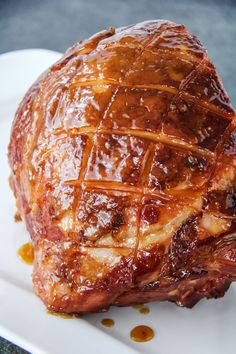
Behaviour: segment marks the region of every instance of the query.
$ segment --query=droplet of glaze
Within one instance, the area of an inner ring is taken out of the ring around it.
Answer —
[[[114,320],[108,318],[104,318],[106,319],[101,320],[101,324],[106,327],[110,327],[109,328],[114,326],[115,323]]]
[[[142,314],[146,315],[150,313],[150,309],[147,307],[143,307],[139,309],[139,312]]]
[[[26,263],[30,265],[32,265],[34,258],[34,250],[32,245],[31,242],[28,242],[20,247],[18,251],[18,255],[21,260]]]
[[[144,325],[140,325],[135,327],[131,330],[130,335],[131,339],[137,342],[146,342],[152,340],[154,336],[154,330],[149,327]]]
[[[78,318],[82,317],[80,315],[75,313],[71,314],[63,313],[58,313],[53,311],[47,310],[47,313],[50,315],[56,316],[64,319],[69,319]]]
[[[19,222],[23,220],[22,219],[19,213],[20,212],[16,212],[14,218],[15,222]]]

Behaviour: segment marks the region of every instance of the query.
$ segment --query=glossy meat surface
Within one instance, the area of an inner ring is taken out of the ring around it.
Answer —
[[[116,30],[111,28],[75,45],[31,87],[19,107],[13,125],[9,149],[9,159],[12,172],[10,182],[16,198],[19,211],[31,236],[35,250],[33,281],[36,292],[50,310],[61,312],[87,312],[105,310],[111,305],[121,306],[156,300],[168,300],[191,308],[200,298],[221,297],[236,278],[236,143],[235,113],[214,67],[201,43],[182,26],[166,21],[148,21]]]

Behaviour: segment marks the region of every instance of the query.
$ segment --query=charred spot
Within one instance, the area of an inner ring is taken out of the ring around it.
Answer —
[[[66,280],[67,282],[67,284],[71,284],[72,287],[73,283],[73,277],[76,273],[76,269],[75,262],[69,262],[67,263],[63,263],[58,266],[55,273],[57,277],[61,280]],[[77,266],[78,268],[78,265]]]
[[[112,228],[116,230],[118,230],[121,226],[125,224],[124,216],[122,212],[123,211],[119,211],[118,213],[114,215],[112,223]]]
[[[136,281],[140,281],[142,277],[148,276],[150,272],[157,270],[159,266],[160,267],[163,256],[165,250],[164,246],[160,245],[155,245],[152,249],[148,250],[142,250],[138,252],[135,267],[135,275]]]
[[[181,272],[186,271],[182,268],[187,262],[194,249],[196,248],[197,242],[198,226],[197,228],[198,221],[200,214],[189,220],[180,226],[179,230],[173,235],[172,241],[169,249],[170,267],[171,272],[176,274],[180,271]]]
[[[193,102],[188,102],[183,99],[178,99],[172,103],[170,109],[166,118],[166,123],[175,128],[181,135],[184,134],[184,136],[203,148],[205,148],[213,151],[216,147],[224,133],[230,123],[229,119],[208,111],[201,107],[196,106]]]
[[[135,166],[129,170],[125,172],[123,178],[126,183],[131,185],[135,185],[136,183],[136,179],[137,181],[140,171],[140,163],[136,166]]]
[[[84,231],[82,230],[81,229],[78,233],[78,241],[80,241],[84,239]]]
[[[206,132],[206,133],[200,145],[204,148],[207,148],[211,150],[215,150],[214,149],[220,140],[224,133],[230,123],[230,120],[214,114],[212,113],[208,113],[207,118],[204,125],[203,124],[203,128]]]
[[[121,196],[113,195],[107,193],[85,192],[79,202],[76,214],[77,217],[82,226],[83,231],[83,235],[79,234],[78,238],[84,241],[86,240],[97,239],[101,236],[107,233],[111,232],[114,237],[119,233],[121,226],[127,224],[126,215],[126,208],[131,206],[131,202],[129,197],[125,196]]]
[[[226,199],[226,209],[232,210],[236,210],[236,190],[234,190],[233,193],[227,194]]]
[[[119,144],[119,137],[114,135],[110,135],[112,136],[108,136],[108,138],[106,142],[105,143],[105,147],[108,149],[106,150],[115,149]]]
[[[53,191],[54,189],[54,187],[51,181],[45,181],[45,189],[47,189],[47,191]]]
[[[199,156],[189,155],[185,158],[185,159],[184,163],[186,167],[192,169],[190,170],[194,170],[205,171],[207,167],[207,159]]]
[[[48,210],[48,212],[51,218],[54,219],[56,217],[57,213],[57,212],[54,207],[55,206],[49,205]]]
[[[73,247],[77,247],[75,243],[72,247],[73,249],[60,248],[59,253],[56,254],[57,258],[55,270],[55,275],[61,280],[66,281],[67,285],[72,286],[74,282],[74,278],[78,275],[78,272],[80,268],[81,262],[81,253]],[[47,256],[51,257],[55,256],[55,253],[51,249],[47,251]]]
[[[203,207],[207,210],[218,211],[224,214],[231,216],[236,216],[236,188],[235,188],[231,190],[215,190],[208,193],[204,198],[204,202]]]
[[[228,138],[225,142],[223,148],[223,153],[228,156],[236,154],[236,128],[234,128],[231,132]]]
[[[157,206],[153,204],[148,204],[150,205],[145,205],[142,212],[142,220],[150,224],[154,224],[158,222],[160,213],[158,206]]]
[[[156,151],[155,153],[155,157],[154,164],[159,165],[160,163],[164,163],[170,161],[173,157],[173,151],[168,147],[166,146],[160,150]]]
[[[122,257],[122,259],[119,265],[115,266],[110,272],[103,277],[101,278],[97,278],[96,282],[98,287],[101,289],[105,289],[106,291],[110,292],[120,291],[120,289],[123,289],[127,287],[127,285],[130,286],[132,281],[132,271],[131,271],[133,264],[133,258],[132,256],[128,256],[126,257]]]
[[[67,278],[69,273],[68,266],[64,263],[61,264],[56,268],[55,273],[56,276],[61,279],[65,279]]]
[[[182,250],[188,249],[190,245],[195,241],[197,234],[197,226],[198,216],[195,217],[182,224],[178,231],[174,234],[173,239],[174,243],[179,245]]]
[[[86,202],[84,206],[85,207],[84,214],[85,217],[90,214],[96,213],[100,210],[115,210],[118,206],[118,200],[114,197],[106,195],[108,194],[98,193],[94,193],[96,192],[85,195],[88,198],[85,198]]]

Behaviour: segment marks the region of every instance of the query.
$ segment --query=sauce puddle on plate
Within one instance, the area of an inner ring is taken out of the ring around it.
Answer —
[[[101,320],[101,324],[106,327],[110,327],[109,328],[114,326],[115,323],[114,320],[108,318],[104,318],[106,319]]]
[[[133,341],[140,342],[145,342],[149,341],[154,338],[154,333],[153,329],[145,325],[140,325],[133,328],[130,333],[130,337]]]
[[[28,242],[20,247],[18,251],[18,255],[21,260],[26,263],[30,265],[32,265],[34,258],[34,250],[32,245],[31,242]]]

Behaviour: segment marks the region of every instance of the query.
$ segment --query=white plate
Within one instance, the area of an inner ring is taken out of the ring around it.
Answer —
[[[169,303],[154,303],[150,305],[150,314],[145,316],[132,308],[112,308],[108,313],[88,315],[82,319],[65,319],[47,314],[41,302],[33,293],[31,282],[31,267],[24,264],[17,258],[17,250],[29,237],[22,223],[14,223],[15,203],[7,181],[9,170],[6,154],[12,120],[19,101],[28,87],[37,77],[40,73],[60,57],[59,53],[43,50],[35,49],[8,53],[0,56],[0,169],[0,268],[0,335],[34,353],[63,354],[109,354],[130,354],[134,353],[151,354],[235,354],[236,304],[236,286],[231,286],[230,290],[223,299],[207,301],[203,300],[191,310],[178,307]],[[129,337],[129,333],[134,325],[145,324],[151,326],[155,331],[156,335],[152,341],[145,343],[134,343]],[[105,316],[115,320],[115,326],[111,328],[103,328],[100,322]]]

